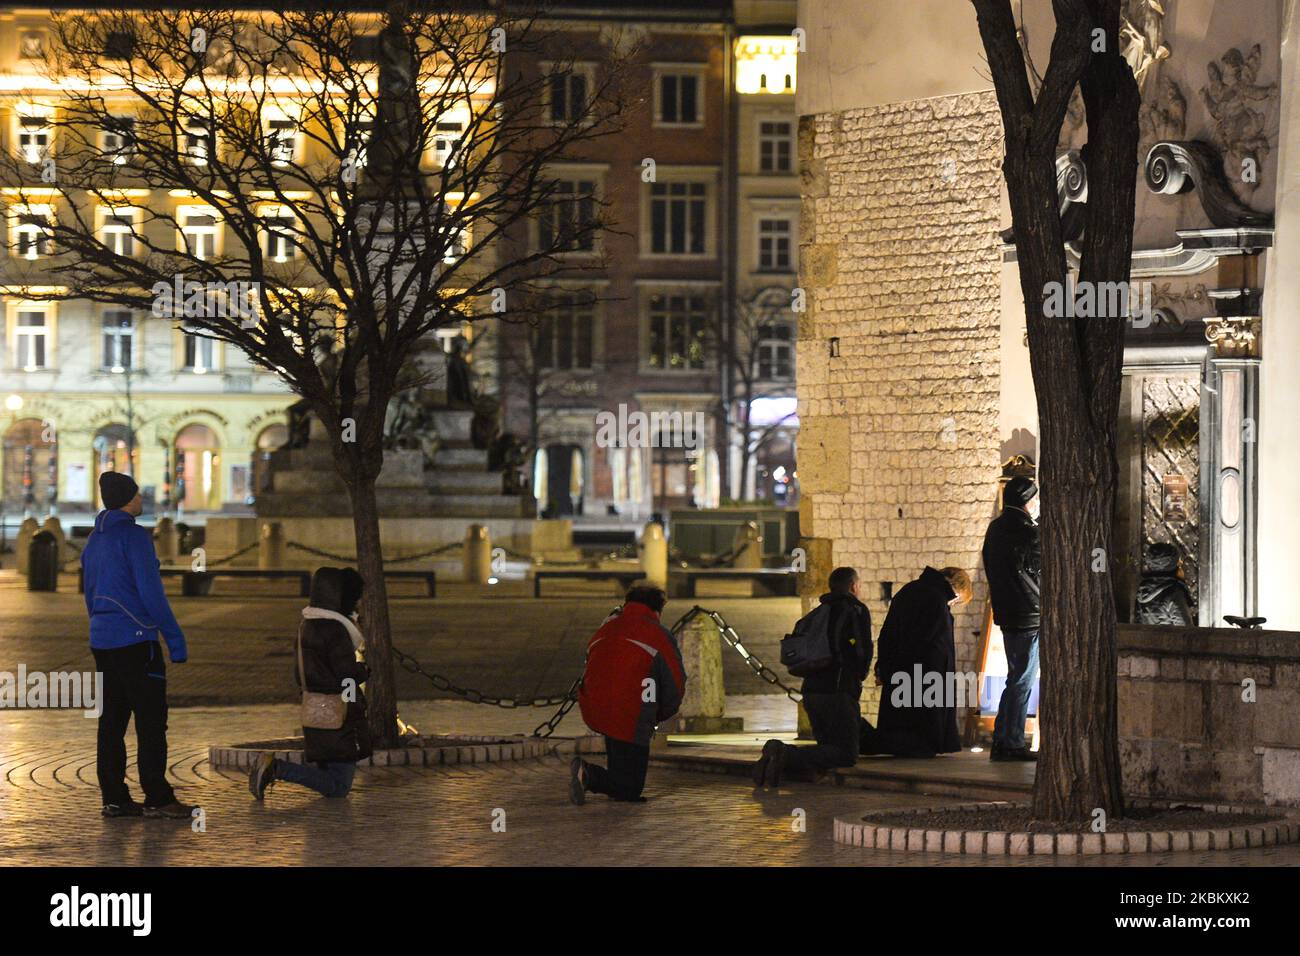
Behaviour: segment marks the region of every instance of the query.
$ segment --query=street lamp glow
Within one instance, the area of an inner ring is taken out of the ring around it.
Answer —
[[[5,401],[5,405],[6,409],[12,412],[16,412],[22,408],[24,403],[23,398],[17,394],[10,394]]]

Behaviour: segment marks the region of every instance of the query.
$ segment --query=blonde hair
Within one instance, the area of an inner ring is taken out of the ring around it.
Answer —
[[[964,569],[953,567],[944,567],[941,571],[956,595],[958,604],[963,605],[971,601],[973,596],[973,586],[969,575]]]

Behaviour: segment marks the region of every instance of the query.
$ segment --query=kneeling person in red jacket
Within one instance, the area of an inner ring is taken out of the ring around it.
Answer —
[[[608,769],[575,757],[571,764],[570,797],[575,804],[583,804],[586,792],[603,793],[615,800],[640,802],[649,758],[649,744],[656,725],[672,717],[680,707],[686,679],[680,651],[673,635],[661,624],[659,615],[668,600],[664,591],[656,587],[638,585],[629,590],[620,613],[606,621],[589,642],[586,666],[578,700],[583,719],[593,731],[605,735]]]

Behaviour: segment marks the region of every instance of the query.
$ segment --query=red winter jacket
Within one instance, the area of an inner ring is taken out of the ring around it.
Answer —
[[[648,745],[656,725],[673,716],[680,707],[686,679],[680,652],[674,637],[660,622],[658,614],[645,604],[629,602],[597,631],[589,643],[586,666],[578,700],[584,721],[593,731],[623,742]]]

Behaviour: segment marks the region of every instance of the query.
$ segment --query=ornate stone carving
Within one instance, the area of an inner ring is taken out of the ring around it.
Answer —
[[[1181,140],[1186,131],[1187,101],[1178,82],[1171,77],[1162,73],[1156,81],[1152,94],[1144,98],[1140,114],[1140,125],[1143,138],[1148,141],[1159,140]]]
[[[1234,228],[1248,226],[1272,226],[1272,215],[1257,212],[1239,201],[1226,181],[1218,152],[1209,144],[1199,141],[1159,142],[1149,151],[1145,164],[1145,179],[1153,192],[1171,195],[1183,194],[1195,189],[1205,214],[1214,226],[1220,228]]]
[[[1233,175],[1233,182],[1240,181],[1242,189],[1249,193],[1258,188],[1258,172],[1263,160],[1271,150],[1273,138],[1268,129],[1270,111],[1266,105],[1278,92],[1277,83],[1259,84],[1256,80],[1262,56],[1260,44],[1255,44],[1247,55],[1232,47],[1218,61],[1207,64],[1208,84],[1199,91],[1214,124],[1215,138],[1225,152],[1229,168],[1240,174],[1253,162],[1254,176]]]
[[[1132,70],[1141,91],[1147,77],[1156,64],[1170,56],[1170,48],[1162,42],[1163,32],[1163,20],[1166,14],[1164,0],[1124,0],[1121,17],[1120,38],[1122,46],[1122,54]]]
[[[1260,327],[1259,317],[1224,317],[1217,316],[1206,319],[1205,337],[1215,348],[1217,355],[1225,357],[1258,357],[1258,342]]]

